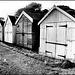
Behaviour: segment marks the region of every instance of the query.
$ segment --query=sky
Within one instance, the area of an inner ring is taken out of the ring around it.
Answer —
[[[6,21],[7,16],[10,15],[14,15],[17,10],[24,7],[33,2],[39,3],[42,4],[42,9],[50,9],[50,8],[54,6],[52,5],[66,5],[73,9],[75,9],[75,1],[0,1],[0,17],[4,17]]]

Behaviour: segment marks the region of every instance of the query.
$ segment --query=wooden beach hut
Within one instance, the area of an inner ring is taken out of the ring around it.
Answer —
[[[11,43],[15,43],[15,39],[16,27],[15,25],[16,19],[14,16],[8,15],[8,16],[5,23],[4,28],[4,42]]]
[[[39,53],[48,55],[49,56],[57,58],[64,58],[62,57],[69,59],[75,59],[75,10],[72,9],[66,6],[56,6],[54,5],[44,17],[40,20],[38,24],[40,27],[40,42]]]
[[[17,29],[16,34],[16,44],[18,45],[26,48],[32,50],[36,52],[38,52],[39,44],[39,34],[40,30],[38,29],[40,29],[38,25],[38,21],[42,18],[42,14],[38,13],[26,12],[28,11],[24,12],[26,11],[22,11],[22,12],[18,18],[15,24],[16,24],[17,27],[16,31]]]

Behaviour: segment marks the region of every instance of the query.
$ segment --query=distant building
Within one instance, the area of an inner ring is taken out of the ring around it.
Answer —
[[[4,28],[4,41],[10,43],[15,43],[15,38],[16,28],[15,24],[16,18],[13,16],[8,15],[8,16],[5,23]]]
[[[4,41],[4,28],[3,27],[5,22],[2,20],[0,20],[0,41]]]

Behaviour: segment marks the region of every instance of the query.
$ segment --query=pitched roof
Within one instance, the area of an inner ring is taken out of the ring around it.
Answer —
[[[64,14],[74,21],[75,21],[74,15],[75,17],[74,13],[75,11],[72,9],[67,10],[62,7],[64,6],[56,6],[54,5],[49,11],[38,23],[38,25],[42,22],[43,22],[44,19],[55,9],[56,9]]]
[[[8,15],[13,25],[15,25],[16,19],[14,16]]]
[[[33,18],[33,20],[35,20],[39,21],[43,16],[41,13],[37,13],[31,12],[26,11],[27,14]]]
[[[32,20],[40,21],[40,19],[44,16],[40,13],[37,13],[26,11],[27,12],[23,11],[22,12],[15,23],[16,24],[19,20],[23,14],[32,22],[34,21]]]
[[[6,21],[0,20],[1,25],[3,26],[5,22]]]
[[[60,8],[69,14],[75,18],[75,10],[70,8],[70,7],[62,5],[58,5],[60,6],[56,6]]]

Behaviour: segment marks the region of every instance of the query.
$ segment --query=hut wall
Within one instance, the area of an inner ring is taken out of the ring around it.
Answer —
[[[75,22],[67,22],[68,25],[67,30],[67,44],[68,44],[66,57],[70,59],[74,59],[75,61]]]
[[[16,41],[17,39],[17,44],[21,46],[26,47],[32,49],[32,23],[23,15],[19,21],[17,25],[17,33],[16,34],[17,38]]]
[[[38,51],[39,41],[39,26],[37,26],[37,22],[35,21],[32,23],[28,18],[23,15],[17,24],[17,31],[16,36],[17,44],[24,47],[28,48],[36,52],[38,52],[37,49]]]
[[[18,23],[17,27],[16,31],[17,29],[16,34],[16,41],[17,45],[22,45],[22,41],[20,40],[22,39],[21,36],[19,35],[22,35],[22,20],[20,19]],[[21,39],[20,39],[20,38],[21,38]]]
[[[8,19],[6,25],[5,23],[4,32],[4,36],[5,42],[12,43],[13,43],[12,40],[12,31],[13,27],[12,29],[12,24],[10,20],[11,19]]]

